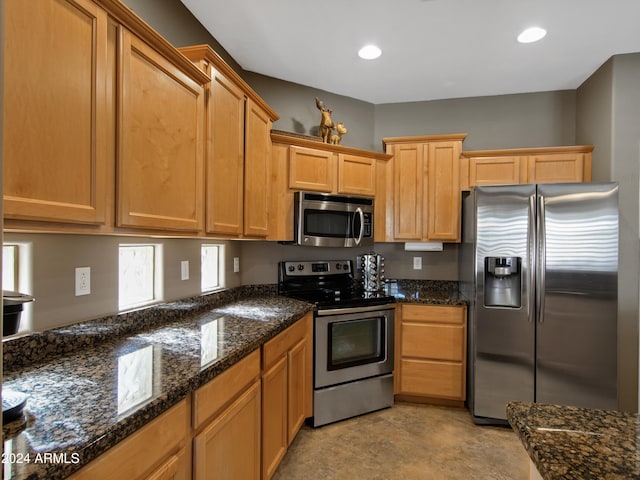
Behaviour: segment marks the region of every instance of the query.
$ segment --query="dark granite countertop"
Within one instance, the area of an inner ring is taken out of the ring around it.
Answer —
[[[22,366],[14,347],[6,348],[3,390],[13,389],[27,393],[29,397],[23,418],[4,427],[4,479],[63,479],[92,460],[257,348],[312,309],[311,304],[273,295],[235,299],[225,304],[204,308],[184,302],[176,302],[152,309],[157,318],[140,329],[133,328],[113,334],[114,329],[122,328],[110,319],[59,329],[53,334],[19,340],[23,347],[35,344],[34,350],[49,348],[52,353],[47,357]],[[123,374],[125,370],[135,372],[133,382]],[[54,459],[44,454],[58,454]],[[172,315],[178,310],[183,312],[179,315]]]
[[[507,418],[513,429],[519,436],[526,450],[541,476],[546,480],[603,480],[640,479],[640,424],[638,415],[624,412],[521,402],[512,402],[507,405]]]
[[[399,303],[416,303],[446,305],[467,305],[468,301],[459,293],[458,282],[454,281],[426,280],[411,280],[401,279],[386,281],[385,290],[389,295],[393,295]]]

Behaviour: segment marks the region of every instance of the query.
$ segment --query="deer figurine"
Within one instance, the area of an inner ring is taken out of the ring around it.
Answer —
[[[337,132],[337,134],[332,134],[330,140],[330,144],[340,145],[341,141],[343,135],[347,133],[347,129],[342,122],[340,122],[334,125]]]
[[[335,126],[331,117],[332,110],[327,108],[321,100],[316,97],[315,99],[317,108],[321,111],[321,116],[322,114],[319,130],[320,135],[324,143],[329,143],[332,130]]]

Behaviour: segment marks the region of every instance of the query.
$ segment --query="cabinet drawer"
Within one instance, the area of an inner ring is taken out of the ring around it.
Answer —
[[[434,323],[442,323],[463,325],[465,321],[465,315],[466,311],[465,307],[459,306],[422,305],[403,304],[401,313],[403,321],[409,320],[412,321],[420,321]]]
[[[272,339],[263,345],[263,369],[266,370],[289,350],[290,350],[311,331],[311,314],[309,313]]]
[[[186,441],[189,408],[186,399],[182,401],[143,427],[74,474],[70,478],[74,480],[88,480],[117,478],[138,479],[146,478],[151,472],[151,478],[168,466],[176,472],[176,478],[184,478],[184,448]]]
[[[198,429],[203,423],[215,414],[238,395],[260,375],[260,349],[253,352],[236,364],[194,392],[193,397],[193,425],[194,429]]]
[[[465,329],[461,326],[415,323],[402,323],[402,338],[401,355],[404,357],[416,357],[425,359],[457,361],[463,361],[464,357],[465,341],[464,342]]]
[[[400,388],[402,393],[460,400],[464,398],[464,379],[463,364],[455,362],[444,362],[408,359],[401,360],[401,371]]]

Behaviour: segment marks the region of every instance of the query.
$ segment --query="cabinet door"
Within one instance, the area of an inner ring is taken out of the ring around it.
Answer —
[[[107,162],[114,160],[108,156],[107,120],[107,14],[92,2],[85,0],[42,0],[35,4],[25,1],[6,1],[4,24],[4,129],[4,215],[8,218],[94,224],[104,224],[108,181]]]
[[[330,193],[334,191],[335,181],[335,162],[332,152],[322,150],[303,147],[291,146],[289,150],[289,188],[299,190],[320,191],[318,192]]]
[[[201,231],[203,226],[203,142],[204,101],[203,88],[135,36],[123,29],[119,100],[119,137],[120,143],[118,163],[118,226],[194,232]]]
[[[307,395],[313,388],[309,381],[308,373],[311,368],[309,360],[311,357],[307,338],[302,338],[288,353],[288,441],[288,445],[292,442],[307,417]]]
[[[211,91],[207,131],[210,136],[207,150],[206,173],[207,177],[206,194],[206,228],[208,233],[214,233],[237,236],[242,235],[243,223],[244,141],[245,101],[244,93],[238,87],[216,72],[212,71]]]
[[[370,158],[353,155],[343,154],[338,154],[338,193],[345,194],[351,194],[369,196],[374,196],[376,191],[376,161]]]
[[[245,168],[244,191],[244,235],[252,237],[268,237],[268,212],[269,200],[271,143],[270,134],[272,122],[268,115],[252,99],[247,99],[246,104],[245,139]]]
[[[488,185],[494,185],[517,184],[526,183],[527,173],[527,166],[526,157],[511,156],[507,157],[487,157],[471,158],[469,161],[469,187]]]
[[[81,469],[70,476],[69,480],[85,480],[118,479],[138,480],[150,478],[171,478],[186,480],[189,470],[189,460],[186,455],[186,448],[189,420],[189,408],[186,399],[182,401],[123,440]]]
[[[585,171],[585,153],[556,153],[558,154],[534,155],[529,156],[528,163],[528,183],[580,182],[590,180],[591,174]],[[584,178],[588,176],[588,180]]]
[[[283,355],[273,366],[263,374],[262,385],[262,471],[263,479],[270,479],[286,452],[288,445],[287,433],[288,405],[287,399],[288,389],[287,355]]]
[[[257,381],[199,434],[194,437],[194,480],[215,480],[260,479],[260,382]]]
[[[424,146],[424,154],[427,159],[427,191],[423,198],[427,199],[426,218],[423,223],[428,227],[424,235],[428,240],[449,241],[458,242],[460,238],[461,197],[460,192],[460,164],[461,142],[434,142]]]
[[[184,473],[186,469],[185,465],[189,462],[184,448],[176,454],[172,456],[150,475],[144,480],[186,480],[186,477]]]
[[[422,238],[423,181],[425,175],[423,161],[423,146],[419,144],[400,144],[394,146],[393,154],[394,198],[394,240],[418,240]]]

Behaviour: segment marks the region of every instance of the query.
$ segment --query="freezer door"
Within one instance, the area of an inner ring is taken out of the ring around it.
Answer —
[[[618,184],[579,183],[575,184],[551,184],[538,186],[539,235],[538,256],[539,271],[537,284],[538,294],[536,385],[536,401],[595,408],[617,409],[617,282],[618,260]]]
[[[533,286],[533,277],[535,218],[535,185],[520,185],[518,186],[479,187],[474,190],[476,207],[475,238],[475,264],[476,278],[475,307],[470,315],[469,353],[473,364],[471,370],[469,406],[476,421],[481,422],[483,418],[504,420],[506,403],[513,400],[534,401],[534,361],[535,321]],[[517,264],[518,272],[512,271]],[[516,295],[519,300],[511,301]]]

